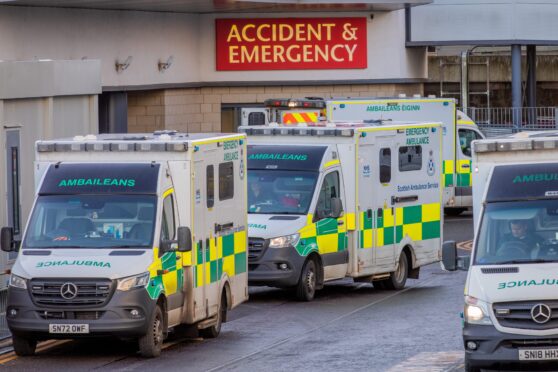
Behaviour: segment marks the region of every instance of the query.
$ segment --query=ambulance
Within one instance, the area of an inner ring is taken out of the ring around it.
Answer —
[[[6,315],[16,355],[33,355],[38,341],[47,339],[113,336],[137,340],[141,354],[146,357],[159,356],[164,338],[171,329],[180,325],[187,329],[198,329],[202,336],[212,338],[218,335],[229,311],[247,299],[246,138],[241,134],[187,134],[165,131],[151,134],[80,136],[70,139],[37,141],[35,169],[36,196],[22,242],[14,241],[12,227],[1,229],[1,250],[19,252],[10,277]]]
[[[362,99],[334,99],[327,102],[327,116],[329,120],[337,121],[358,120],[418,120],[441,121],[443,125],[443,179],[445,212],[449,215],[458,215],[472,206],[471,148],[472,140],[483,139],[484,136],[473,121],[462,112],[456,109],[456,100],[449,98],[434,98],[412,97],[414,98]]]
[[[309,302],[325,282],[350,276],[357,281],[372,282],[376,288],[402,289],[408,278],[418,278],[420,267],[438,261],[441,257],[442,217],[441,213],[442,193],[442,166],[441,147],[442,131],[440,123],[380,123],[376,125],[366,125],[355,123],[325,123],[320,127],[304,125],[291,126],[279,125],[241,127],[240,131],[248,135],[248,267],[249,284],[295,289],[298,299]]]
[[[482,368],[501,368],[522,366],[529,369],[534,364],[541,364],[555,371],[558,361],[558,132],[534,133],[523,132],[508,137],[474,142],[473,164],[474,170],[473,184],[475,237],[472,256],[457,257],[454,241],[445,243],[443,249],[443,263],[446,270],[469,269],[465,287],[465,301],[463,334],[466,371],[478,371]]]

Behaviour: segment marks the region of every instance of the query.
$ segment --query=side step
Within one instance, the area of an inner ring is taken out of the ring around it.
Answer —
[[[217,324],[218,317],[216,315],[212,317],[204,320],[198,323],[197,324],[197,328],[198,330],[205,329],[212,326]]]
[[[370,283],[374,281],[377,281],[387,279],[390,277],[390,273],[386,273],[382,274],[377,274],[366,276],[354,278],[354,282],[366,282]]]

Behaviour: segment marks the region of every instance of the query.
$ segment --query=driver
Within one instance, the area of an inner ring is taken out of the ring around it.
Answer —
[[[271,199],[271,197],[269,191],[264,191],[264,190],[261,185],[260,182],[254,181],[250,183],[250,192],[249,199],[252,205],[253,204],[257,204],[265,202]]]
[[[519,242],[525,244],[528,248],[533,249],[542,244],[543,240],[541,237],[529,230],[531,225],[528,220],[514,220],[510,222],[510,233],[505,235],[503,241],[505,243],[515,242]]]

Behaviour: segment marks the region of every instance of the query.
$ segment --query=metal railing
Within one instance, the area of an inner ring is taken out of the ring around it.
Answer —
[[[507,134],[527,130],[531,131],[548,130],[554,130],[558,129],[558,107],[531,107],[515,108],[511,107],[499,108],[480,108],[470,107],[465,111],[471,118],[488,137]]]

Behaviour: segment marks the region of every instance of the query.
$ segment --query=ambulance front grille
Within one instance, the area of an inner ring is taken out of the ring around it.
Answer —
[[[558,328],[558,301],[548,300],[550,301],[529,301],[515,302],[497,303],[493,304],[493,311],[499,324],[504,327],[535,330],[545,330]],[[539,304],[544,304],[551,308],[551,312],[550,319],[545,323],[540,324],[534,321],[531,312],[534,306]]]
[[[108,300],[112,292],[112,281],[108,279],[89,279],[85,280],[79,279],[35,279],[30,281],[30,290],[33,300],[37,305],[66,307],[67,306],[97,306],[105,304]],[[73,284],[77,290],[75,297],[70,293],[66,293],[66,299],[62,295],[62,287],[68,283]]]
[[[266,246],[266,240],[261,238],[249,238],[248,247],[248,260],[250,261],[254,261],[259,259],[265,250]]]

